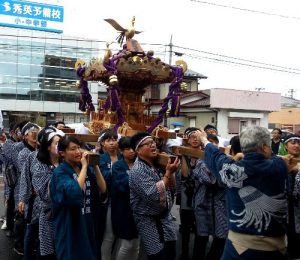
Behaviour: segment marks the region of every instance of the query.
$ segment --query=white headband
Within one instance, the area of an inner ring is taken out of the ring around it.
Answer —
[[[199,130],[195,130],[190,132],[187,134],[188,139],[192,134],[193,134]]]
[[[148,135],[150,136],[146,136],[139,141],[136,146],[135,151],[137,151],[137,150],[143,141],[147,139],[147,138],[151,138],[153,136]]]
[[[56,130],[58,131],[54,131],[49,134],[47,139],[48,143],[54,136],[58,136],[63,137],[65,135],[64,132],[60,131],[62,130]]]
[[[97,142],[101,142],[101,140],[104,136],[106,133],[107,132],[105,132],[101,134],[98,139]]]
[[[24,132],[24,136],[28,134],[30,132],[35,130],[39,130],[40,129],[35,126],[32,127],[28,129]]]
[[[287,144],[286,143],[292,140],[300,140],[300,137],[292,136],[294,137],[291,137],[284,141],[286,142],[283,143]]]

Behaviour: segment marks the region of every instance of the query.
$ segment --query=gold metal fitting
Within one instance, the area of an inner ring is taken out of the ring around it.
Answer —
[[[176,63],[177,66],[181,66],[183,70],[184,74],[186,72],[188,68],[187,63],[183,60],[177,60]]]
[[[113,75],[109,77],[109,84],[112,85],[117,85],[118,83],[118,79],[116,75]]]
[[[182,92],[186,92],[188,87],[186,82],[181,82],[180,85],[180,89]]]

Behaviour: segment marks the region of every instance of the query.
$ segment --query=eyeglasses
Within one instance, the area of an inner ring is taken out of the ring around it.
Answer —
[[[153,140],[146,142],[140,145],[140,147],[144,146],[151,147],[152,145],[156,145],[156,142]]]

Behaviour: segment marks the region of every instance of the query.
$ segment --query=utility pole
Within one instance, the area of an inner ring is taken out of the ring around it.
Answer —
[[[172,59],[173,49],[172,39],[173,35],[171,33],[171,36],[169,46],[169,65],[173,64],[172,63]],[[165,112],[163,120],[163,125],[166,127],[168,127],[167,122],[167,116]]]
[[[172,58],[173,50],[173,46],[172,41],[173,35],[171,35],[169,46],[169,63],[171,66],[172,62]]]
[[[288,91],[289,97],[293,99],[294,97],[294,95],[296,91],[293,89],[289,89]]]

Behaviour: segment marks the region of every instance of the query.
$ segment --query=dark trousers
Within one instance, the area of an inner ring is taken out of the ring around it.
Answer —
[[[225,239],[214,237],[210,248],[206,258],[208,260],[217,260],[221,259],[223,253],[226,240],[227,239]]]
[[[14,230],[14,225],[15,209],[14,192],[14,188],[11,188],[10,191],[9,196],[7,201],[6,216],[7,230],[12,231]]]
[[[288,238],[288,254],[291,259],[299,259],[300,257],[300,234],[296,232],[295,222],[294,203],[289,203],[289,220],[287,236]]]
[[[203,260],[205,259],[206,249],[209,238],[208,236],[196,236],[195,239],[195,241],[193,253],[193,260]],[[217,259],[219,260],[221,258]]]
[[[34,223],[36,224],[27,224],[27,225],[24,238],[24,256],[23,260],[26,260],[37,259],[37,255],[35,249],[37,249],[38,241],[39,227],[38,223]]]
[[[39,256],[39,260],[57,260],[56,255],[54,254],[50,254],[52,255]]]
[[[238,253],[233,246],[231,241],[227,239],[225,244],[224,251],[223,255],[221,259],[224,260],[287,260],[288,258],[286,254],[284,256],[281,252],[277,251],[264,251],[249,249],[239,255]]]
[[[167,241],[166,243],[165,241],[164,247],[161,251],[156,254],[152,255],[148,255],[148,260],[175,260],[176,258],[176,241]]]
[[[15,217],[14,230],[15,236],[14,243],[14,247],[19,249],[23,250],[24,246],[24,236],[26,227],[26,223],[24,217],[24,216],[17,212]]]
[[[188,257],[189,253],[189,248],[191,231],[194,229],[195,225],[195,219],[193,210],[188,210],[180,209],[180,213],[181,227],[180,226],[182,245],[182,253],[181,251],[182,257]]]
[[[193,256],[193,260],[205,260],[203,259],[210,260],[220,260],[224,250],[224,247],[226,239],[222,239],[220,238],[214,237],[207,255],[206,254],[206,249],[208,244],[209,238],[208,236],[196,236],[195,239],[194,251]]]

